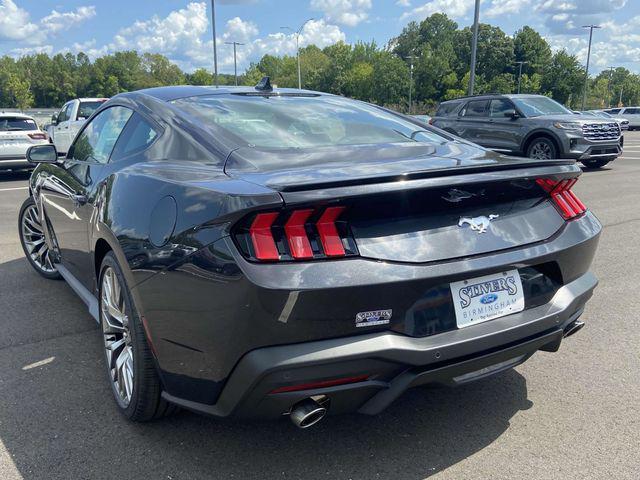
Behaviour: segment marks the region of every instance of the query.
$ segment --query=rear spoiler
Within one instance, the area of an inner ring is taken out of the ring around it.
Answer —
[[[448,186],[452,187],[480,183],[508,181],[518,179],[550,178],[561,179],[578,177],[582,171],[573,160],[560,160],[556,161],[533,162],[524,164],[459,167],[454,169],[432,170],[420,174],[383,178],[377,177],[319,184],[309,184],[286,188],[279,191],[286,204],[327,201],[338,198],[342,199],[377,194],[433,188]]]

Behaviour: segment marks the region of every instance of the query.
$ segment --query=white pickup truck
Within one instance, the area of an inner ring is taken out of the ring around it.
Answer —
[[[86,121],[108,98],[80,98],[69,101],[65,104],[58,113],[54,114],[52,118],[52,123],[47,129],[50,140],[56,147],[59,154],[66,154],[76,135]]]

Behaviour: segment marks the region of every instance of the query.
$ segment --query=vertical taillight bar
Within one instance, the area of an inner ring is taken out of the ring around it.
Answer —
[[[279,260],[279,253],[270,228],[278,216],[276,211],[271,213],[261,213],[256,216],[250,227],[249,232],[255,252],[255,256],[258,260],[267,261],[275,261]]]
[[[345,207],[328,207],[323,213],[316,225],[320,240],[322,244],[325,255],[330,256],[344,256],[345,252],[340,235],[339,234],[335,222],[345,209]]]
[[[285,225],[285,233],[291,252],[292,257],[296,259],[304,259],[313,258],[313,251],[308,237],[306,231],[305,225],[307,220],[315,210],[312,209],[307,209],[303,210],[294,210]]]

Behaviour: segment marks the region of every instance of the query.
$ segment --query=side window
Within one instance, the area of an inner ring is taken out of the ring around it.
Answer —
[[[505,118],[504,116],[505,112],[515,109],[514,105],[509,100],[503,99],[495,99],[491,100],[490,107],[490,117],[495,118]]]
[[[450,103],[445,103],[440,105],[435,115],[436,116],[450,116],[457,108],[460,104],[460,102],[448,102]]]
[[[72,104],[70,103],[63,107],[58,117],[58,123],[65,121],[69,119],[69,115]]]
[[[636,108],[626,108],[624,112],[624,114],[629,114],[634,115],[640,113],[640,109]]]
[[[621,109],[620,108],[616,108],[614,109],[604,110],[608,113],[612,114],[616,114],[620,113]]]
[[[114,149],[111,157],[113,162],[120,159],[143,151],[150,146],[158,135],[158,133],[151,124],[144,119],[141,115],[134,113],[130,120],[127,124],[119,138]]]
[[[474,101],[470,101],[464,108],[461,112],[461,115],[465,117],[481,117],[486,116],[487,112],[488,100],[478,100]]]
[[[98,115],[89,123],[85,127],[76,139],[71,149],[72,159],[78,161],[89,161],[101,163],[107,163],[113,150],[115,144],[133,112],[127,108],[118,106],[114,106],[103,111]]]

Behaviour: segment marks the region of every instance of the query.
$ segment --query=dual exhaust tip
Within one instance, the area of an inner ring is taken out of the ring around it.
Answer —
[[[322,420],[328,412],[329,400],[326,396],[320,396],[318,397],[310,397],[296,404],[291,408],[290,415],[291,422],[299,428],[304,429],[313,426]]]

